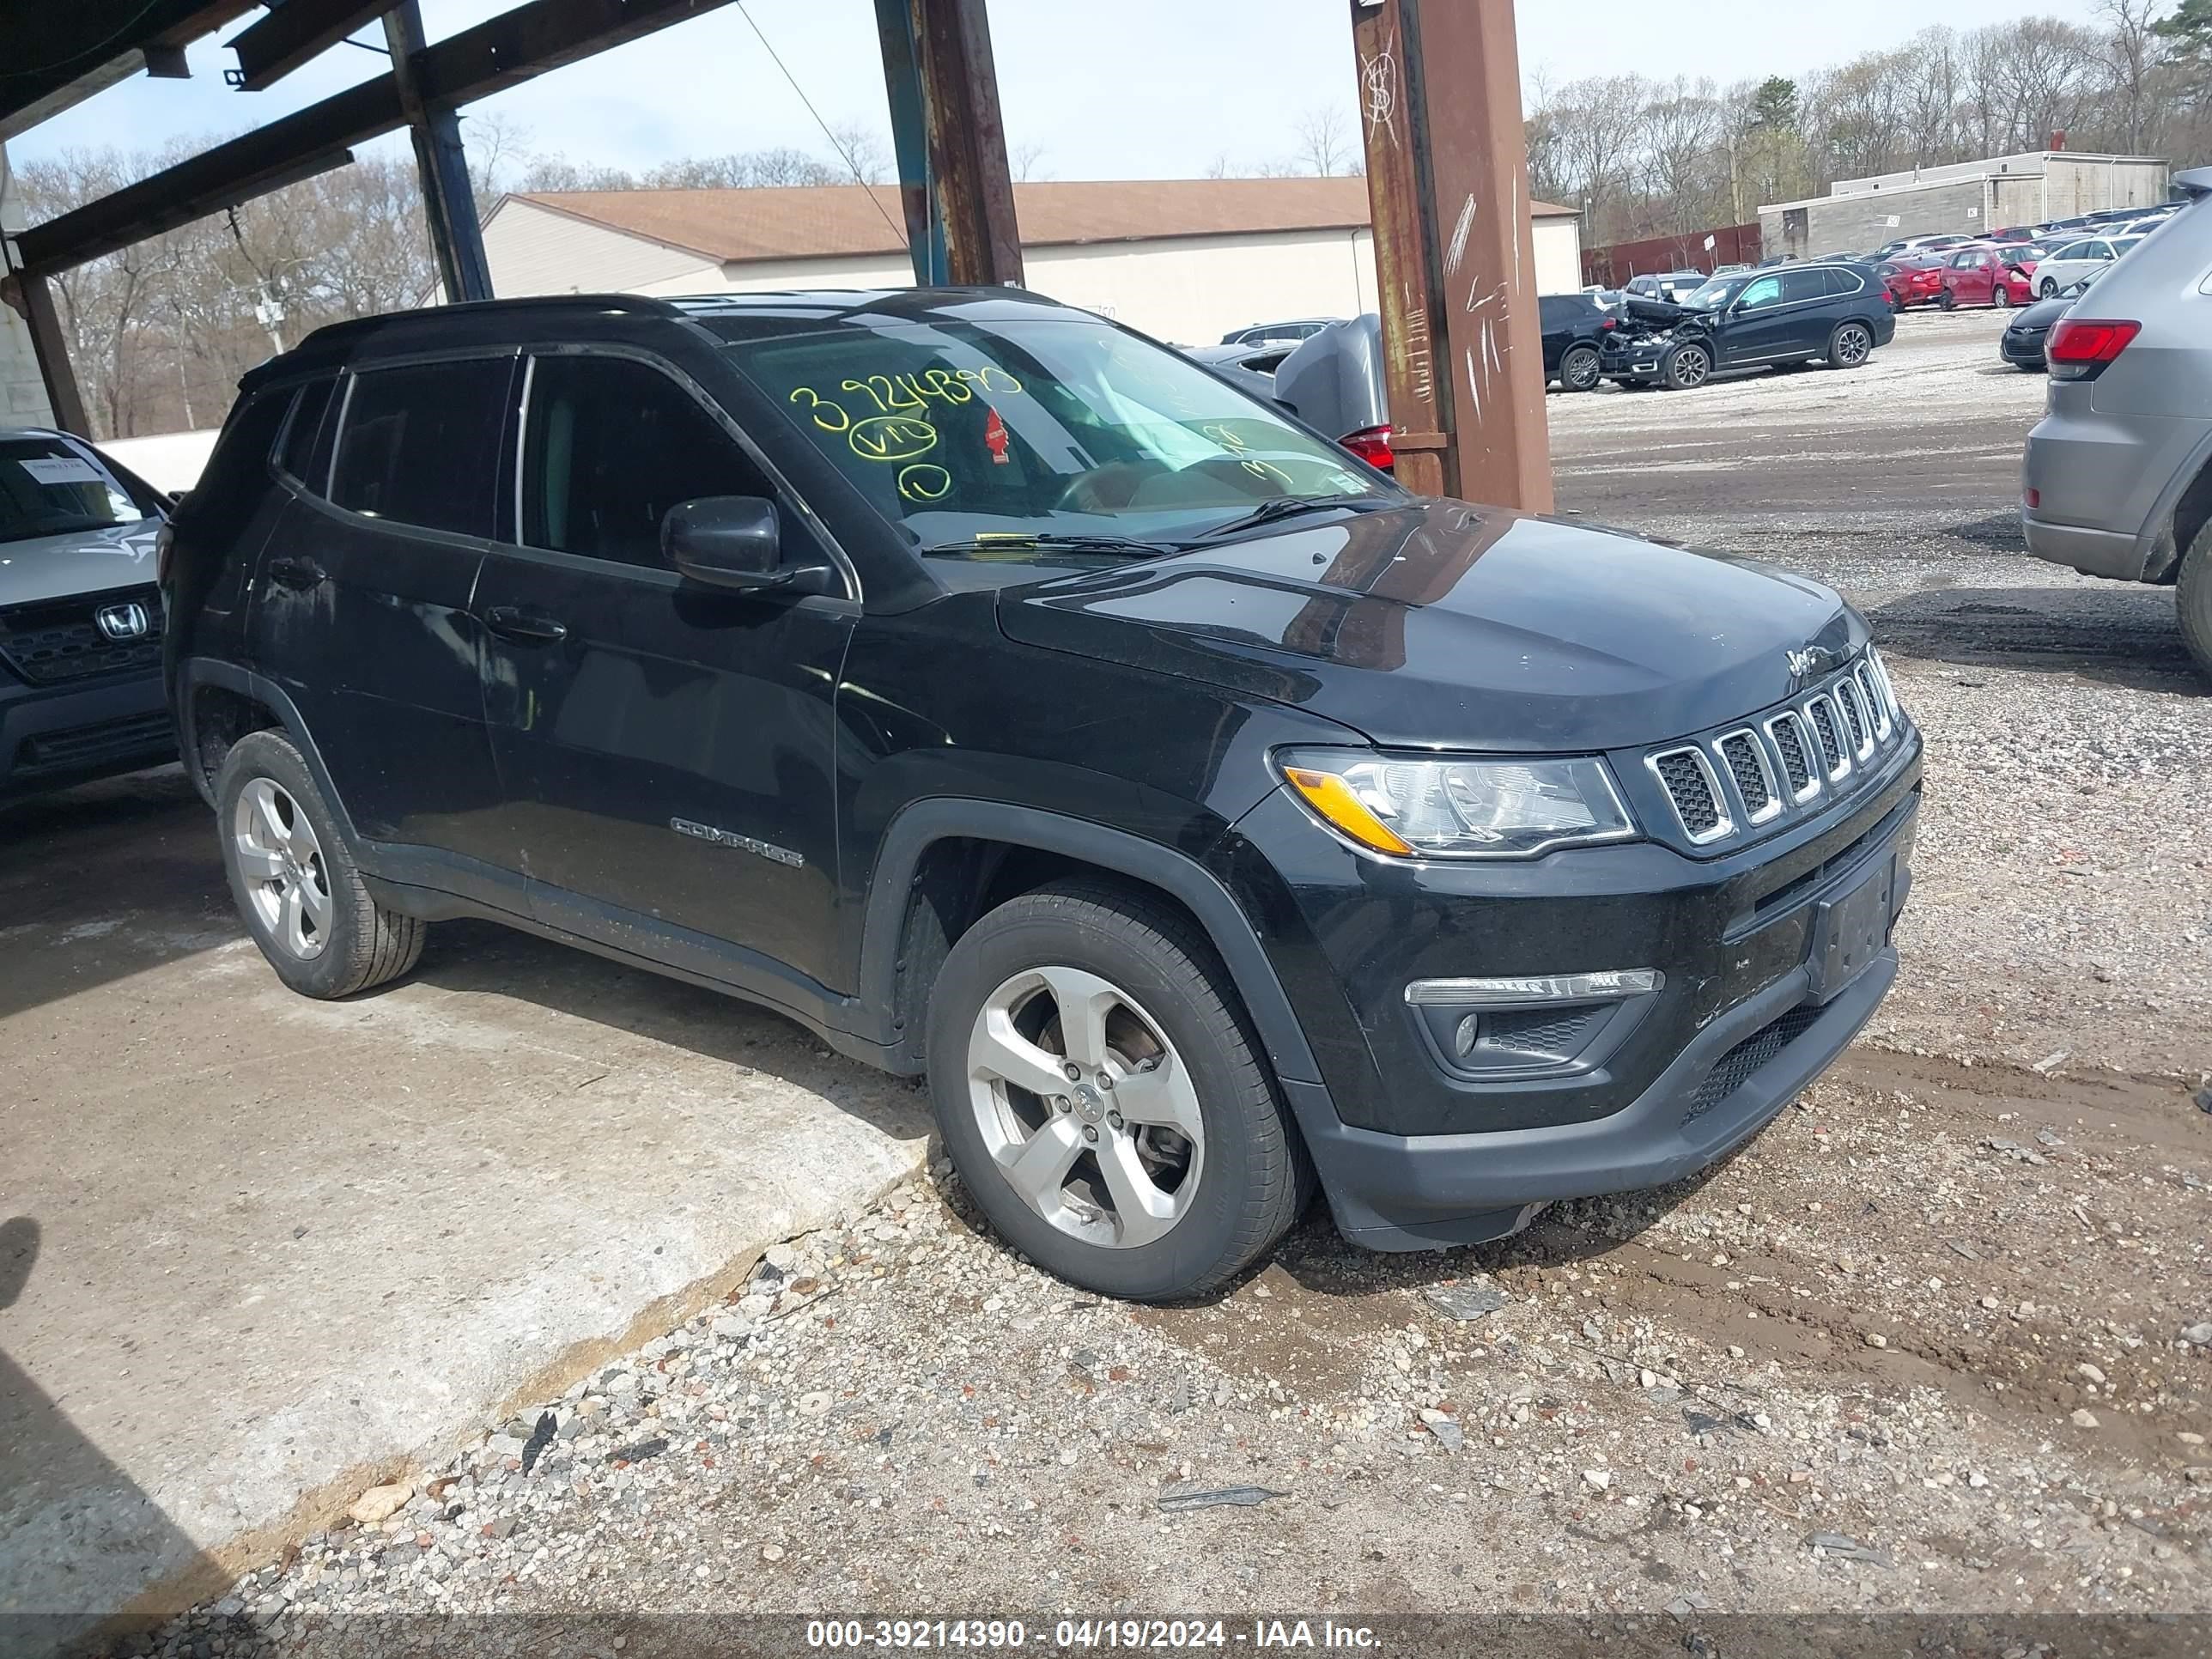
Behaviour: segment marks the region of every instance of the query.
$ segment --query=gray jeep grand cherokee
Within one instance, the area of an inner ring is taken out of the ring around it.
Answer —
[[[70,783],[162,763],[177,757],[160,672],[164,610],[156,584],[156,538],[169,499],[81,440],[50,429],[0,428],[0,801]]]
[[[2048,412],[2028,437],[2024,469],[2023,528],[2031,553],[2094,575],[2176,586],[2181,630],[2201,671],[2212,677],[2212,167],[2177,174],[2174,183],[2194,200],[2106,272],[2052,331],[2045,345],[2050,376]]]

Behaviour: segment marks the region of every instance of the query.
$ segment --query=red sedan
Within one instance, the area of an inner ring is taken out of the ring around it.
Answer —
[[[1983,245],[1955,250],[1947,255],[1939,272],[1941,307],[1948,311],[1960,306],[1991,306],[2001,307],[2031,303],[2034,297],[2033,274],[2045,251],[2034,244],[2007,244],[2000,246]]]
[[[1929,254],[1906,255],[1883,261],[1876,267],[1883,280],[1892,309],[1900,313],[1917,306],[1940,302],[1942,293],[1942,278],[1950,256],[1946,252]]]

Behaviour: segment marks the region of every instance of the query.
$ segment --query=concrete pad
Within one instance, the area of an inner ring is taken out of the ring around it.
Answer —
[[[0,814],[0,1609],[83,1620],[177,1602],[337,1513],[365,1486],[443,1455],[520,1394],[565,1384],[615,1348],[672,1326],[734,1283],[763,1247],[866,1202],[917,1166],[926,1141],[927,1099],[911,1086],[836,1057],[793,1024],[738,1002],[486,925],[441,926],[409,980],[344,1004],[317,1004],[283,990],[241,931],[222,879],[210,817],[174,771],[96,787]]]

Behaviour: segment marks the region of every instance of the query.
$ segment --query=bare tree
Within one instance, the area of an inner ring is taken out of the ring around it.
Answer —
[[[1364,172],[1364,157],[1356,128],[1334,103],[1310,106],[1293,125],[1298,145],[1291,160],[1297,172],[1309,176],[1333,177]]]
[[[1051,178],[1050,172],[1041,170],[1040,164],[1046,153],[1045,146],[1034,143],[1027,143],[1010,148],[1009,162],[1012,177],[1017,181],[1042,180]]]

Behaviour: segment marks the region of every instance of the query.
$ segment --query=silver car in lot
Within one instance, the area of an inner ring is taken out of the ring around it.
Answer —
[[[2027,546],[2035,556],[2093,574],[2124,580],[2176,585],[2182,630],[2199,667],[2212,677],[2212,167],[2180,173],[2174,182],[2194,199],[2127,257],[2108,267],[2091,292],[2053,329],[2045,345],[2051,380],[2047,412],[2028,438],[2024,470],[2023,520]]]
[[[70,434],[44,428],[0,428],[0,803],[77,781],[173,761],[177,749],[161,678],[163,604],[157,585],[156,538],[173,501],[100,451]]]

